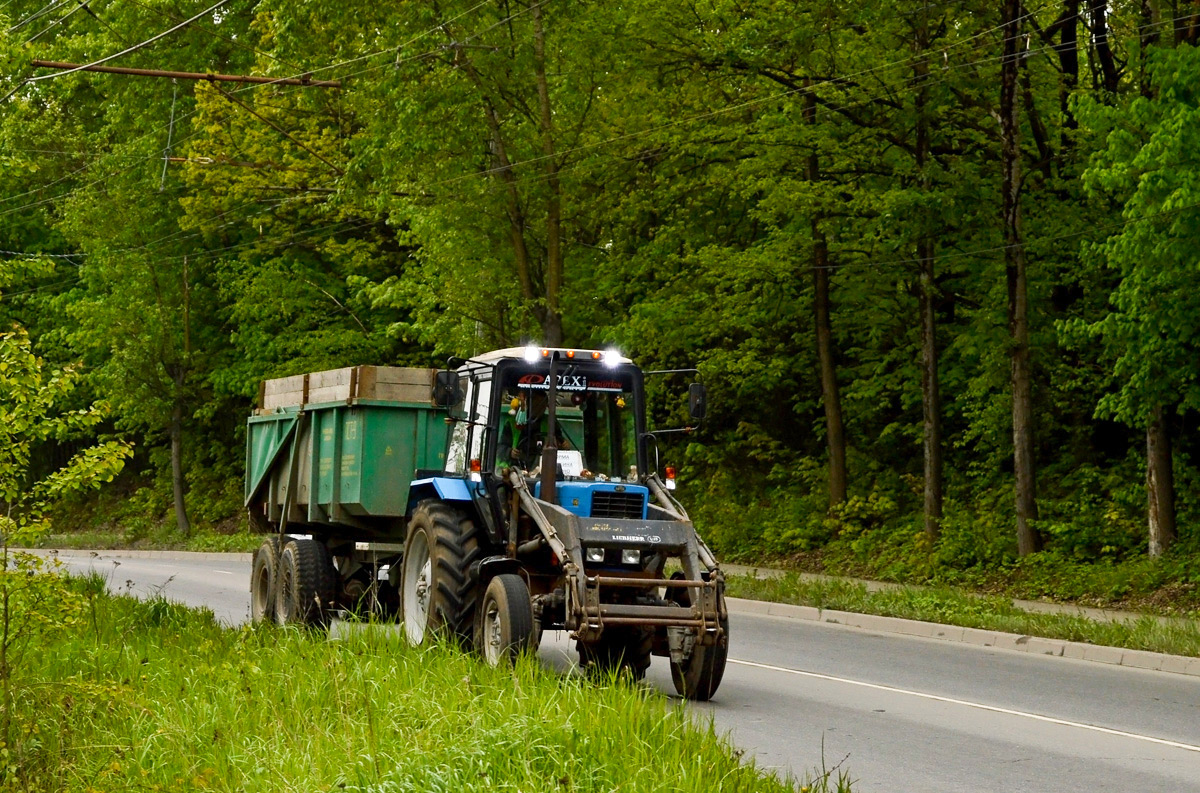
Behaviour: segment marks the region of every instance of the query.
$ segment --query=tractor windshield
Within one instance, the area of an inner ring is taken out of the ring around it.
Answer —
[[[610,370],[587,370],[582,367],[565,367],[559,376],[556,411],[558,462],[564,478],[629,481],[637,477],[635,402],[632,375]],[[513,466],[532,472],[539,466],[548,428],[548,386],[546,373],[517,370],[505,372],[501,384],[500,424],[496,460],[498,467]]]

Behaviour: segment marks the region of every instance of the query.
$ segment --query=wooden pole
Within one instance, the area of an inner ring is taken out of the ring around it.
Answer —
[[[298,77],[275,78],[263,76],[172,71],[96,65],[84,65],[66,62],[34,60],[30,64],[38,68],[89,71],[124,75],[192,80],[215,82],[225,82],[255,84],[271,84],[308,87],[333,88],[341,88],[341,80],[313,80],[309,74]]]

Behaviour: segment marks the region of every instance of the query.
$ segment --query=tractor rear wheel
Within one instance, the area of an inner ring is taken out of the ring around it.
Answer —
[[[324,544],[316,540],[290,540],[284,547],[280,559],[275,605],[275,619],[280,624],[300,624],[318,626],[327,624],[334,598],[335,574],[329,554]]]
[[[275,600],[281,548],[280,538],[276,535],[267,538],[255,552],[253,557],[250,587],[251,597],[251,615],[253,624],[274,620]]]
[[[500,574],[491,579],[484,593],[478,612],[476,631],[476,647],[488,664],[494,666],[513,662],[521,653],[536,649],[535,634],[535,625],[529,589],[524,580],[517,574]]]
[[[473,521],[460,511],[442,502],[424,501],[417,507],[410,522],[402,563],[400,591],[401,616],[408,641],[415,646],[425,644],[433,635],[441,633],[465,646],[470,644],[474,630],[478,585],[471,569],[482,553],[480,531]]]
[[[577,646],[581,664],[589,675],[598,676],[614,672],[628,677],[636,682],[643,679],[650,664],[654,633],[648,628],[621,626],[606,628],[597,640],[590,642],[579,642]]]

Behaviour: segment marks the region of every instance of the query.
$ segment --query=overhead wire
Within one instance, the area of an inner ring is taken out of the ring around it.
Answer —
[[[84,9],[87,5],[86,0],[76,0],[77,5],[61,17],[57,19],[48,26],[25,41],[23,45],[28,45],[39,38],[48,31],[60,25],[70,18],[79,11]]]
[[[219,0],[215,4],[187,20],[165,31],[116,53],[73,68],[25,79],[27,84],[57,78],[106,63],[150,45],[224,6],[230,0]]]
[[[51,0],[46,6],[25,19],[9,27],[5,32],[9,34],[13,33],[32,22],[70,2],[70,0]]]

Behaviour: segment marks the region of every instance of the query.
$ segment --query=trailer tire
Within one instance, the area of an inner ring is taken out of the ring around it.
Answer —
[[[627,626],[605,628],[599,639],[592,642],[579,642],[577,646],[581,664],[589,675],[597,677],[612,673],[628,677],[635,682],[643,679],[650,664],[653,646],[654,632],[646,628]]]
[[[490,666],[497,666],[513,663],[519,655],[536,649],[536,631],[530,594],[525,581],[519,575],[508,573],[494,576],[488,584],[478,609],[475,645],[479,653]]]
[[[466,647],[472,643],[478,595],[478,583],[471,566],[482,556],[481,532],[472,519],[450,505],[435,501],[423,501],[416,509],[410,522],[401,569],[400,610],[406,636],[412,645],[420,646],[440,633]]]
[[[250,585],[252,622],[256,624],[275,620],[275,603],[280,557],[280,537],[272,536],[267,538],[255,552],[253,559]]]
[[[335,575],[328,551],[324,544],[316,540],[290,540],[284,547],[280,559],[275,606],[275,619],[280,624],[320,626],[327,624],[334,598]]]
[[[711,699],[721,682],[727,661],[729,628],[727,618],[720,619],[721,635],[715,644],[695,646],[690,656],[681,664],[671,661],[672,680],[676,690],[680,696],[696,701],[707,701]]]

